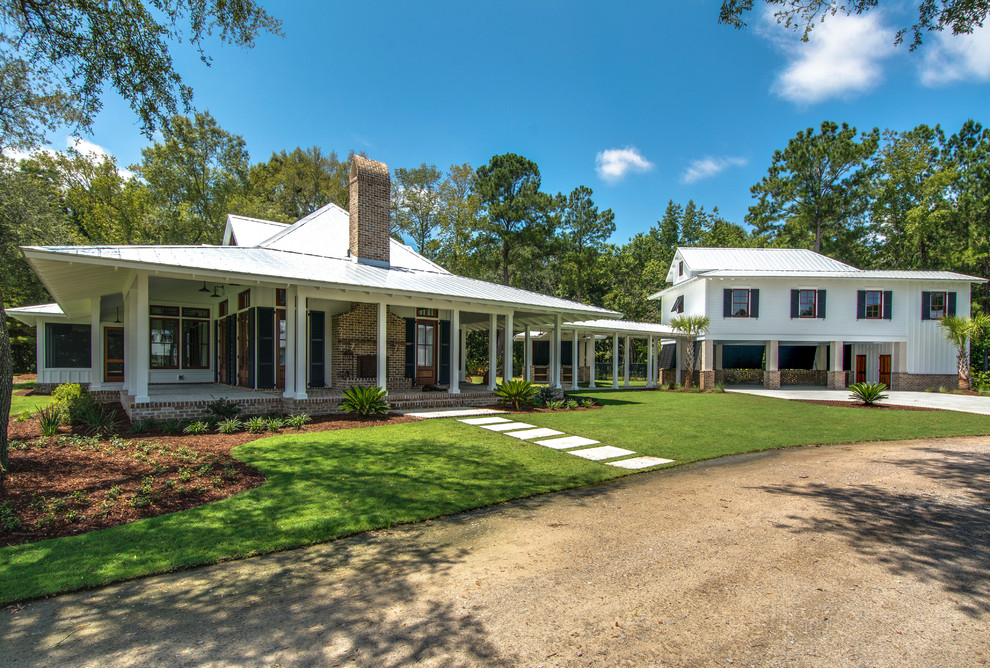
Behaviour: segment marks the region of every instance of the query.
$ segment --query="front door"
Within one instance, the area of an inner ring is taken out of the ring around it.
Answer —
[[[436,361],[437,348],[436,344],[437,322],[433,321],[418,320],[416,325],[417,329],[416,340],[416,358],[417,362],[416,381],[418,385],[433,385],[437,384]]]
[[[891,355],[879,355],[879,382],[884,384],[888,388],[890,388],[891,364]]]
[[[860,383],[866,382],[866,365],[867,357],[864,355],[856,355],[856,370],[855,372],[856,378],[855,382]]]
[[[238,362],[238,385],[246,388],[249,384],[248,334],[248,312],[243,312],[238,315],[238,335],[237,340]]]
[[[109,328],[104,329],[104,382],[124,382],[124,328]]]

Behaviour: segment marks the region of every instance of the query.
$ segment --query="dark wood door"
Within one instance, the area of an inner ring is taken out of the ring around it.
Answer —
[[[886,387],[890,388],[891,372],[891,355],[879,355],[879,382],[883,383]]]
[[[285,373],[287,334],[286,323],[286,309],[280,309],[276,311],[275,328],[276,326],[275,338],[277,343],[276,382],[277,389],[285,390]]]
[[[109,328],[104,329],[104,382],[124,382],[124,328]]]
[[[438,330],[436,321],[430,321],[418,320],[416,324],[416,381],[418,385],[435,385],[437,381],[437,366],[436,361],[438,345],[437,336]]]
[[[244,387],[248,387],[250,382],[249,373],[248,339],[249,334],[248,319],[248,312],[243,312],[238,315],[238,334],[237,338],[238,364],[238,385]]]
[[[864,355],[856,355],[856,366],[855,375],[857,383],[866,382],[866,369],[867,357]]]

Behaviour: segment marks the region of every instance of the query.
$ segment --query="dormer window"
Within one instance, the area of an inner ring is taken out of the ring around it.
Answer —
[[[683,276],[684,272],[684,265],[683,261],[679,261],[678,266],[678,277]]]

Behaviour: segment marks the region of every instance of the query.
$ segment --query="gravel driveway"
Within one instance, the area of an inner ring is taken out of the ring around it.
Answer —
[[[750,666],[980,666],[990,660],[990,439],[955,439],[803,448],[731,458],[679,470],[650,473],[592,489],[545,496],[459,516],[276,555],[163,576],[28,604],[15,612],[0,612],[0,664],[14,666],[289,666],[512,665],[535,666]]]

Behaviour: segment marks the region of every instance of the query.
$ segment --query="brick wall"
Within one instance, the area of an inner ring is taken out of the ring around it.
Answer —
[[[359,377],[358,357],[366,355],[377,356],[378,304],[355,303],[349,311],[333,318],[331,333],[332,358],[331,363],[332,387],[343,388],[353,385],[373,386],[378,384],[377,376]],[[387,315],[387,381],[389,390],[407,389],[412,387],[413,379],[405,378],[405,320],[389,311]]]
[[[940,386],[950,390],[958,389],[958,376],[954,374],[923,374],[891,373],[891,389],[902,391],[916,391],[937,390]]]
[[[359,258],[388,263],[390,260],[389,243],[390,222],[389,218],[390,196],[390,180],[387,166],[383,163],[375,161],[356,155],[352,157],[349,182],[350,246],[351,254]]]
[[[762,386],[764,383],[764,372],[759,369],[721,369],[716,371],[716,382],[720,382],[728,385],[755,385]]]
[[[780,371],[780,385],[796,385],[827,386],[827,371],[821,370],[786,369]]]

